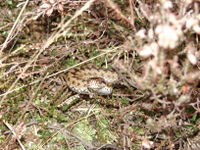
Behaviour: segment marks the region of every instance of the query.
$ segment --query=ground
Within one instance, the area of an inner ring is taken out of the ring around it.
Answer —
[[[0,103],[0,149],[11,150],[16,149],[39,150],[37,149],[59,150],[112,149],[116,150],[121,149],[142,150],[149,149],[165,150],[180,149],[200,149],[200,121],[199,117],[200,109],[200,65],[199,61],[200,55],[199,35],[200,31],[199,1],[141,0],[136,1],[132,0],[52,0],[0,0]],[[120,83],[115,87],[112,95],[105,96],[97,95],[92,96],[82,95],[78,98],[70,100],[75,93],[68,88],[65,79],[67,71],[73,68],[90,64],[103,68],[109,68],[114,70],[120,75]],[[61,106],[63,102],[67,103]]]

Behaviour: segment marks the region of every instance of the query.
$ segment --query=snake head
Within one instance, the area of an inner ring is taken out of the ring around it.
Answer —
[[[107,83],[103,78],[97,77],[93,77],[95,78],[89,78],[87,82],[88,82],[87,87],[90,92],[93,93],[101,95],[109,95],[111,94],[113,89],[111,84]]]

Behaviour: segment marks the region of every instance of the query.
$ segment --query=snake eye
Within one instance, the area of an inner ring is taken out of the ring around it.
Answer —
[[[99,83],[102,84],[106,84],[105,80],[101,78],[100,80],[99,78]]]

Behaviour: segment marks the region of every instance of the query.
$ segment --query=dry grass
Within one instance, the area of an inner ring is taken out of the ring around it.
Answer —
[[[193,0],[184,2],[180,0],[172,1],[168,0],[164,1],[128,0],[121,1],[113,0],[45,0],[31,1],[7,0],[0,3],[0,34],[0,132],[0,149],[10,150],[17,149],[29,150],[48,149],[72,149],[76,150],[89,149],[131,149],[135,150],[148,149],[166,150],[179,149],[200,149],[200,121],[199,117],[200,111],[200,47],[199,43],[200,25],[200,2]],[[69,106],[57,107],[73,94],[67,87],[63,79],[65,72],[72,68],[90,63],[103,67],[112,67],[120,74],[122,86],[115,89],[112,96],[97,96],[93,98],[83,97],[77,99]]]

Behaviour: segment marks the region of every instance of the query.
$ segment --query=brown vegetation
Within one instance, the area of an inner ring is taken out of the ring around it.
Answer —
[[[15,149],[60,149],[132,149],[138,150],[145,149],[170,150],[175,149],[196,150],[200,149],[200,61],[200,46],[199,42],[200,28],[200,2],[195,0],[106,0],[7,0],[5,2],[0,1],[0,45],[0,149],[10,150]],[[69,106],[57,107],[64,101],[72,96],[72,92],[67,87],[63,79],[65,72],[72,68],[88,64],[93,64],[97,66],[113,68],[121,77],[121,85],[115,89],[112,96],[81,97],[74,101]]]

